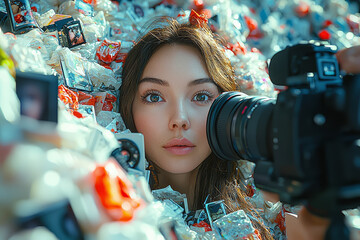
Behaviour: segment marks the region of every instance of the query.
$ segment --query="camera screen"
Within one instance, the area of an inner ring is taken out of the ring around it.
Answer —
[[[336,70],[335,63],[333,62],[324,62],[326,61],[322,62],[322,66],[323,76],[336,76]]]
[[[226,215],[226,212],[225,207],[223,201],[217,201],[215,202],[207,203],[205,207],[211,224],[218,219]]]
[[[34,25],[35,23],[33,19],[31,10],[30,5],[28,0],[10,0],[10,4],[11,10],[13,15],[15,28],[21,27],[21,26],[30,24]]]
[[[16,92],[20,101],[21,113],[23,115],[37,120],[57,122],[57,81],[58,81],[56,76],[48,75],[44,75],[35,73],[31,73],[17,72],[16,77]]]
[[[71,25],[66,28],[68,28],[68,32],[69,48],[85,43],[85,40],[79,23],[76,24],[72,25]]]

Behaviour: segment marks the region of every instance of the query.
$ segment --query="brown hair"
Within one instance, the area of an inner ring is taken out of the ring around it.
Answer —
[[[211,78],[217,86],[220,92],[236,90],[235,75],[229,59],[225,55],[221,39],[213,34],[206,24],[201,27],[187,23],[182,24],[171,18],[164,18],[156,23],[166,23],[166,25],[151,30],[141,38],[129,52],[123,67],[122,77],[123,81],[120,90],[120,113],[127,127],[133,132],[137,132],[132,115],[132,104],[137,91],[139,82],[145,67],[153,54],[162,46],[170,44],[177,44],[188,45],[198,49],[205,63],[208,72]],[[204,202],[209,195],[209,201],[224,200],[229,211],[235,211],[241,209],[258,219],[259,217],[252,205],[245,200],[246,194],[243,187],[243,178],[236,167],[236,162],[227,162],[218,158],[212,153],[208,158],[201,163],[198,173],[195,188],[194,208],[200,209],[204,207]],[[260,232],[264,239],[273,239],[268,231],[260,221],[253,220],[254,225]],[[148,159],[150,163],[152,159]]]

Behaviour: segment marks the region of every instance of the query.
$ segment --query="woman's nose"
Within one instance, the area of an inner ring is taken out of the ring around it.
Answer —
[[[169,123],[169,127],[171,130],[184,128],[182,129],[186,130],[189,129],[190,125],[189,117],[187,112],[186,110],[186,106],[182,103],[178,103],[176,107],[175,106],[172,112],[173,112],[173,114],[170,119]]]

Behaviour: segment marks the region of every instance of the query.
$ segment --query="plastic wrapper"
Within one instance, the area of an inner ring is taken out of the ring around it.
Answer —
[[[58,13],[61,14],[70,15],[75,18],[79,17],[82,13],[81,13],[76,9],[75,8],[75,1],[66,1],[62,3],[61,3],[58,9]]]
[[[89,76],[92,83],[95,88],[102,88],[112,90],[117,90],[120,88],[121,84],[121,79],[117,78],[112,70],[105,68],[102,66],[94,62],[89,62],[88,60],[85,64],[85,65],[88,71]]]
[[[115,119],[113,120],[108,124],[104,127],[114,133],[118,133],[119,131],[117,130],[116,121]]]
[[[258,53],[248,53],[247,55],[242,55],[238,58],[231,58],[232,63],[236,66],[235,70],[236,76],[236,80],[239,86],[241,91],[249,95],[261,95],[271,97],[275,97],[276,93],[274,90],[274,86],[270,80],[269,76],[266,71],[266,67],[264,59],[260,59],[263,57]],[[249,64],[250,61],[253,64]]]
[[[38,11],[40,13],[44,13],[52,9],[56,11],[54,12],[57,12],[59,6],[62,1],[63,0],[34,0],[30,1],[34,4],[37,4],[39,6]]]
[[[93,16],[94,12],[93,4],[92,4],[90,0],[90,2],[86,0],[76,0],[75,3],[75,9],[86,16]]]
[[[72,109],[77,110],[79,106],[79,102],[78,95],[77,96],[76,92],[72,91],[64,86],[62,85],[61,84],[58,88],[58,92],[59,98],[65,105],[69,105],[67,106]]]
[[[134,221],[130,222],[132,223],[120,223],[116,222],[105,224],[101,227],[97,234],[97,239],[110,240],[122,239],[127,240],[137,239],[150,240],[165,240],[165,239],[159,230],[158,230],[151,225],[142,222]]]
[[[83,23],[84,27],[83,29],[85,37],[89,43],[95,43],[101,39],[104,39],[107,35],[108,34],[107,27],[107,23],[105,19],[104,15],[101,11],[93,18],[92,18],[85,16],[81,16],[80,18]]]
[[[266,207],[264,207],[263,216],[262,214],[264,221],[265,225],[268,227],[271,233],[275,238],[276,239],[286,239],[286,224],[285,219],[287,214],[291,214],[296,216],[301,207],[300,205],[298,206],[292,206],[278,202],[276,203],[266,202]]]
[[[166,199],[170,199],[171,200],[182,208],[182,210],[186,212],[186,213],[189,211],[188,206],[187,199],[186,195],[173,190],[170,185],[168,187],[161,189],[153,190],[153,192],[152,192],[155,199],[162,201]]]
[[[90,117],[92,118],[95,123],[96,121],[95,110],[94,105],[95,107],[95,98],[91,95],[87,93],[80,91],[75,92],[67,88],[63,85],[60,85],[58,88],[59,101],[60,99],[67,107],[70,113],[72,113],[75,117],[79,118],[83,118]]]
[[[88,120],[89,122],[90,120],[94,123],[96,123],[97,122],[95,113],[94,106],[90,105],[79,105],[79,107],[77,111],[76,112],[79,118],[84,118]]]
[[[264,225],[268,226],[272,234],[272,235],[276,236],[276,239],[282,239],[285,235],[285,212],[295,213],[299,210],[299,206],[292,206],[284,205],[280,202],[274,203],[269,202],[264,200],[263,196],[260,190],[257,189],[254,183],[253,175],[255,164],[251,162],[245,160],[241,160],[237,162],[237,167],[241,172],[245,179],[244,183],[246,188],[244,190],[247,194],[246,200],[252,204],[256,208],[257,212],[262,217]],[[249,219],[258,221],[258,219],[251,219],[254,217],[248,214]]]
[[[101,37],[106,37],[108,33],[109,23],[105,17],[105,15],[103,11],[98,11],[92,19],[95,23],[96,24],[102,27],[103,29],[104,35]]]
[[[153,197],[152,196],[152,201],[147,204],[144,208],[138,210],[135,215],[135,219],[134,220],[142,221],[148,224],[151,224],[157,227],[160,225],[161,220],[164,216],[163,214],[165,209],[164,207],[164,203],[163,203],[159,201],[153,201]],[[175,214],[172,212],[171,212],[171,213]]]
[[[95,102],[95,98],[91,95],[87,93],[79,91],[77,92],[71,90],[67,88],[63,85],[58,86],[58,93],[59,99],[65,106],[68,112],[72,114],[73,116],[78,118],[80,119],[87,118],[91,118],[93,123],[96,123],[95,108],[94,109]]]
[[[116,112],[117,107],[116,103],[117,101],[117,97],[110,93],[106,92],[93,92],[92,94],[94,97],[96,101],[95,104],[95,110],[96,114],[98,114],[102,111],[114,111]]]
[[[60,54],[59,53],[64,50],[63,49],[62,47],[58,46],[52,53],[51,58],[46,62],[48,66],[49,66],[54,70],[61,76],[60,79],[61,80],[63,80],[62,73],[60,58]],[[50,35],[49,38],[53,37],[55,38],[48,41],[50,41],[54,44],[56,40],[57,45],[58,44],[59,44],[56,36],[54,35],[55,36]],[[61,84],[66,84],[63,82],[61,82]],[[60,81],[59,82],[60,84]]]
[[[61,64],[62,74],[65,80],[66,85],[71,88],[84,91],[93,91],[93,86],[90,81],[88,72],[86,66],[85,67],[86,60],[81,57],[80,54],[76,54],[67,48],[64,48],[58,52],[60,58]]]
[[[207,232],[200,234],[198,234],[198,238],[201,240],[215,240],[220,239],[219,234],[218,236],[217,232],[211,231],[212,232]]]
[[[52,18],[56,13],[55,13],[54,9],[50,9],[42,14],[35,14],[34,16],[38,24],[41,28],[50,24],[51,24]]]
[[[134,169],[128,169],[128,175],[127,175],[129,179],[133,184],[134,188],[136,192],[146,203],[146,205],[148,205],[154,202],[154,199],[151,193],[151,191],[150,186],[149,186],[147,177],[142,175],[135,171],[131,171]]]
[[[41,73],[46,75],[50,75],[54,72],[53,71],[46,63],[40,51],[38,50],[33,49],[29,47],[24,47],[22,46],[20,41],[16,44],[15,44],[11,47],[10,54],[12,58],[14,61],[16,67],[21,71],[25,71],[36,72]]]
[[[42,40],[44,45],[47,50],[48,54],[48,59],[45,59],[47,63],[49,62],[52,57],[53,53],[58,49],[61,47],[60,46],[57,38],[56,35],[44,33],[42,35]]]
[[[251,222],[243,210],[240,210],[229,214],[219,219],[214,222],[214,228],[218,233],[222,239],[249,239],[260,240],[261,238],[258,231],[253,227]]]
[[[152,191],[155,201],[154,206],[160,210],[156,212],[161,211],[161,214],[158,220],[158,226],[165,225],[169,223],[169,222],[173,222],[176,236],[180,239],[196,239],[197,235],[195,231],[191,230],[189,226],[185,222],[183,217],[184,209],[182,202],[184,201],[183,196],[179,193],[171,189],[170,185],[169,187],[162,189]],[[149,215],[154,210],[149,210]],[[170,195],[170,198],[166,197]],[[146,215],[148,214],[142,213]]]
[[[205,221],[201,221],[198,223],[194,223],[194,224],[190,226],[190,230],[191,229],[195,231],[199,234],[202,234],[209,231],[212,231],[211,226],[207,223]]]
[[[98,12],[103,11],[106,17],[110,18],[114,10],[115,12],[117,9],[116,4],[109,0],[97,0],[95,6],[94,5],[94,10]]]
[[[109,35],[109,39],[113,41],[117,41],[132,40],[137,38],[138,34],[138,32],[134,30],[132,26],[127,24],[127,19],[126,21],[125,16],[120,16],[117,13],[116,17],[117,17],[115,21],[113,21],[109,22],[109,28],[110,26]]]
[[[95,123],[90,119],[92,121],[87,121],[87,119],[77,118],[71,115],[68,111],[64,110],[59,113],[59,121],[58,128],[59,134],[62,138],[62,142],[61,146],[65,148],[71,149],[90,157],[96,162],[103,163],[110,155],[113,150],[119,147],[119,144],[112,132],[106,129]]]
[[[83,105],[90,105],[95,106],[95,102],[96,102],[95,98],[90,94],[85,92],[80,91],[78,92],[79,96],[79,103]]]
[[[120,53],[121,46],[121,42],[115,42],[105,39],[102,43],[97,50],[96,55],[99,64],[100,64],[106,67],[109,67],[110,64],[118,58],[118,54]]]
[[[81,54],[82,57],[90,61],[94,61],[95,59],[96,54],[96,50],[101,43],[100,42],[90,43],[88,42],[80,48],[75,50],[74,51]]]
[[[121,119],[120,113],[113,112],[107,111],[101,111],[97,114],[96,118],[98,123],[99,124],[109,130],[114,133],[119,133],[125,130],[126,128],[122,118]]]
[[[17,42],[21,44],[21,45],[25,47],[29,47],[35,50],[36,50],[40,51],[41,55],[43,58],[45,62],[49,60],[51,56],[51,52],[48,51],[47,47],[44,43],[42,39],[42,36],[39,31],[35,30],[21,36],[22,37],[18,36],[18,40]]]
[[[161,225],[169,222],[170,221],[174,221],[174,227],[176,235],[180,239],[196,239],[197,235],[195,231],[191,230],[190,228],[185,222],[182,216],[182,212],[183,208],[181,208],[178,204],[173,201],[169,199],[166,199],[160,203],[164,204],[163,205],[164,209],[160,218],[159,223]]]

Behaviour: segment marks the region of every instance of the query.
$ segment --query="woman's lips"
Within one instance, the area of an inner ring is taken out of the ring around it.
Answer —
[[[180,139],[176,138],[171,140],[165,145],[162,147],[171,153],[175,155],[185,155],[190,153],[195,147],[195,145],[191,142],[185,138]]]
[[[173,154],[178,155],[184,155],[188,154],[192,151],[194,147],[180,146],[172,146],[174,147],[169,147],[165,148],[165,149]]]

